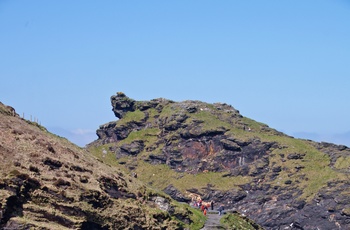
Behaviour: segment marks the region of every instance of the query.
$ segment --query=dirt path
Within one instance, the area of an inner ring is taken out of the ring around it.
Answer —
[[[222,216],[219,215],[217,211],[209,211],[207,214],[208,219],[207,220],[204,226],[201,230],[205,230],[226,229],[220,224],[220,220]]]

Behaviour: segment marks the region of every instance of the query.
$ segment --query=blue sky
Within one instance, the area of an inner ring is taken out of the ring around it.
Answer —
[[[19,114],[38,118],[42,125],[59,135],[64,136],[82,146],[96,138],[95,131],[100,125],[116,119],[111,111],[110,96],[120,91],[137,100],[148,100],[161,97],[179,101],[190,99],[208,102],[225,102],[240,110],[241,114],[293,136],[343,144],[350,146],[350,107],[347,101],[350,97],[350,1],[342,0],[236,1],[232,0],[214,1],[199,0],[187,1],[67,1],[38,1],[0,0],[0,78],[1,82],[0,101],[14,107]]]

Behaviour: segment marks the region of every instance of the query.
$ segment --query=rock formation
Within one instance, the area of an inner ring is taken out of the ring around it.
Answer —
[[[215,200],[215,202],[224,204],[227,209],[233,209],[255,221],[266,229],[350,229],[350,202],[349,183],[350,151],[348,147],[325,143],[318,143],[307,140],[295,139],[260,123],[243,116],[231,106],[223,103],[210,104],[198,101],[190,101],[176,102],[162,98],[149,101],[134,101],[121,92],[111,97],[113,112],[120,119],[103,125],[97,130],[98,140],[89,145],[89,150],[103,161],[119,165],[127,172],[136,172],[139,179],[156,188],[164,191],[179,201],[186,201],[193,195],[201,196],[205,200]],[[107,157],[103,159],[102,148],[107,152]]]

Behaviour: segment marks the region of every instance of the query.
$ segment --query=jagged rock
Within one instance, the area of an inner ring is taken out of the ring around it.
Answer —
[[[116,117],[120,119],[128,112],[131,111],[135,111],[134,104],[135,104],[135,100],[131,99],[128,97],[123,93],[120,92],[116,95],[111,97],[111,101],[113,109],[113,111]]]
[[[197,108],[194,106],[189,106],[186,108],[189,113],[193,113],[197,112]]]
[[[133,143],[127,144],[123,144],[120,148],[121,152],[119,153],[124,154],[131,155],[135,155],[141,152],[144,148],[144,142],[140,140],[136,141],[131,142]]]
[[[177,114],[169,117],[169,119],[166,119],[163,126],[166,130],[171,131],[176,130],[182,127],[185,127],[185,125],[183,125],[183,123],[188,117],[188,115],[181,113],[182,114]]]
[[[142,102],[137,102],[135,106],[137,110],[138,109],[142,111],[144,111],[151,108],[157,108],[155,107],[159,104],[158,103],[157,101],[140,101]]]
[[[228,150],[237,151],[241,151],[241,147],[236,143],[233,141],[227,139],[223,139],[219,141],[223,144],[223,146],[224,148]]]
[[[272,168],[272,171],[276,173],[281,172],[282,171],[281,166],[277,166],[277,167]]]
[[[52,169],[58,169],[63,166],[62,162],[61,162],[58,160],[52,159],[48,157],[43,161],[44,164],[49,166]]]
[[[307,201],[301,200],[295,200],[294,202],[293,200],[292,206],[297,209],[299,210],[303,208],[305,206],[306,202]]]
[[[80,195],[80,201],[82,201],[86,202],[91,205],[92,205],[93,208],[107,208],[107,206],[111,205],[111,202],[108,196],[104,194],[99,191],[95,190],[88,190],[90,191],[85,192]]]
[[[150,200],[153,200],[156,205],[157,205],[159,209],[165,211],[169,211],[169,210],[171,207],[168,200],[167,200],[163,197],[158,196],[154,197]]]
[[[116,122],[109,122],[109,123],[102,125],[99,128],[96,132],[97,135],[99,139],[104,140],[104,143],[108,143],[112,141],[113,140],[117,140],[117,138],[115,134],[114,129],[116,125]]]
[[[299,159],[303,159],[303,158],[305,154],[293,153],[292,154],[288,154],[287,159],[291,160],[291,159],[295,160]]]
[[[213,136],[220,135],[224,134],[228,130],[223,127],[218,127],[214,129],[208,130],[204,130],[199,126],[195,126],[191,127],[188,127],[190,128],[186,129],[180,133],[181,137],[186,139],[191,138],[199,138],[203,136]]]
[[[148,159],[144,161],[149,161],[153,164],[165,164],[167,160],[167,157],[164,155],[151,155],[153,154],[149,155],[149,159]]]
[[[169,195],[175,200],[179,201],[180,202],[185,202],[187,203],[191,201],[192,200],[188,197],[186,197],[172,185],[168,185],[170,186],[167,186],[164,190],[165,193]]]
[[[250,167],[249,169],[248,165],[241,165],[243,166],[236,167],[233,169],[232,169],[231,173],[230,173],[226,176],[234,176],[232,177],[241,176],[245,176],[249,174]],[[256,174],[262,173],[260,172],[256,172]]]

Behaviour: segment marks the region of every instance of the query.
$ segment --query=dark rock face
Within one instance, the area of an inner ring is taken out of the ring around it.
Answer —
[[[125,144],[121,146],[120,150],[120,154],[131,155],[135,155],[139,153],[144,149],[144,145],[143,141],[133,141],[133,142],[129,144]]]
[[[44,161],[43,163],[46,165],[47,165],[52,169],[59,169],[62,165],[62,163],[60,161],[53,159],[47,157]]]
[[[206,170],[217,172],[227,171],[227,169],[235,169],[238,167],[243,166],[263,157],[270,148],[271,144],[265,143],[259,143],[259,141],[253,141],[242,146],[237,145],[237,148],[228,150],[221,141],[226,139],[224,135],[217,135],[213,137],[193,138],[190,140],[181,140],[177,146],[177,152],[174,152],[171,145],[165,147],[163,153],[167,158],[167,162],[171,162],[170,166],[178,171],[189,172],[200,172]],[[174,161],[174,159],[182,159],[180,160]]]
[[[101,125],[99,129],[96,132],[97,135],[99,139],[104,141],[104,143],[109,143],[113,141],[113,140],[117,140],[117,137],[113,130],[115,128],[116,124],[116,122],[111,122],[104,125]]]
[[[191,201],[191,199],[187,197],[186,197],[180,192],[172,185],[167,186],[164,190],[164,192],[171,196],[174,199],[180,202],[186,202],[186,203]]]
[[[213,200],[217,203],[225,204],[226,209],[234,209],[247,216],[266,229],[278,230],[283,229],[306,229],[310,230],[319,229],[350,229],[350,193],[346,192],[350,185],[346,180],[334,178],[327,182],[312,181],[315,172],[308,174],[312,165],[304,163],[310,161],[310,156],[303,148],[298,150],[293,146],[288,146],[288,141],[278,141],[289,137],[262,124],[256,124],[246,120],[231,106],[222,103],[208,104],[196,101],[175,102],[163,99],[157,99],[149,101],[135,101],[122,94],[111,97],[114,114],[122,121],[112,122],[102,126],[96,131],[100,139],[91,145],[99,145],[107,143],[115,143],[113,150],[118,158],[129,156],[135,161],[140,160],[155,165],[164,164],[179,174],[222,173],[224,178],[245,178],[248,182],[243,182],[233,188],[224,190],[217,189],[214,182],[206,187],[198,188],[186,188],[187,192],[199,195],[205,200]],[[310,146],[330,157],[329,165],[334,171],[344,173],[342,178],[347,178],[349,174],[348,169],[344,166],[340,167],[337,159],[350,157],[350,149],[345,146],[340,146],[327,143],[319,143],[309,142]],[[190,199],[183,194],[174,185],[170,184],[163,190],[176,200],[187,203]],[[128,117],[141,111],[144,115],[142,121],[128,120],[122,119],[128,113]],[[313,196],[305,197],[305,191],[318,183],[321,184]],[[142,137],[131,139],[132,133],[142,133]],[[137,168],[137,163],[128,168]],[[125,144],[122,140],[128,140]]]
[[[303,155],[304,154],[293,153],[291,155],[290,153],[287,157],[287,159],[291,160],[292,159],[296,160],[297,159],[303,159],[303,158],[305,154]]]
[[[111,97],[112,107],[113,105],[113,111],[116,117],[120,119],[128,112],[130,111],[134,111],[135,110],[134,106],[135,102],[135,100],[128,98],[125,94],[121,93],[117,93],[117,95]]]
[[[4,210],[2,210],[2,216],[0,224],[0,228],[5,223],[6,223],[13,217],[19,215],[23,215],[23,205],[30,200],[30,195],[32,192],[40,187],[40,182],[30,177],[26,174],[18,174],[18,175],[5,183],[1,185],[1,189],[7,190],[11,191],[13,195],[9,196],[7,199]]]

